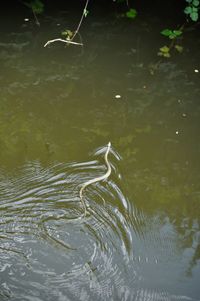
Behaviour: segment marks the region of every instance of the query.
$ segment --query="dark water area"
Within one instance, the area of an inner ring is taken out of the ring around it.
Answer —
[[[40,27],[35,24],[33,16],[24,8],[18,13],[2,14],[1,22],[0,59],[1,64],[0,75],[0,300],[61,300],[77,300],[196,301],[200,300],[200,166],[199,162],[200,148],[199,132],[200,118],[200,41],[197,30],[187,29],[182,40],[183,53],[172,53],[171,59],[164,59],[157,56],[158,49],[166,44],[166,39],[159,34],[165,25],[163,19],[144,10],[135,20],[126,20],[111,7],[108,14],[103,13],[105,7],[95,6],[84,21],[76,38],[77,42],[83,41],[84,46],[68,46],[59,42],[43,47],[48,40],[58,38],[64,29],[74,30],[80,20],[81,10],[77,10],[75,5],[72,11],[63,9],[53,12],[51,8],[39,17]],[[111,144],[108,160],[112,170],[108,178],[86,186],[83,196],[89,212],[85,217],[79,191],[86,182],[106,174],[107,168],[105,157],[109,140]]]

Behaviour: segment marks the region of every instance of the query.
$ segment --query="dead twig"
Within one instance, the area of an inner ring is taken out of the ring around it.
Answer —
[[[45,43],[44,47],[48,46],[50,44],[58,41],[63,42],[67,44],[72,44],[82,46],[84,45],[81,43],[74,42],[70,40],[60,39],[62,38],[57,38],[55,39],[50,40]]]
[[[67,40],[59,38],[58,38],[51,40],[47,41],[44,46],[45,47],[52,43],[56,42],[57,41],[64,42],[64,43],[76,45],[83,46],[83,43],[81,43],[73,42],[73,41],[75,37],[79,32],[79,30],[83,21],[83,18],[86,17],[86,16],[88,12],[87,13],[87,8],[89,1],[90,0],[86,0],[85,6],[83,10],[81,18],[75,31],[74,32],[74,33],[71,39],[65,39]]]

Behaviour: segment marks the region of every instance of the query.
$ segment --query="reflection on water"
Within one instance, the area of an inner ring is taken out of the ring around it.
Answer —
[[[65,17],[50,21],[45,16],[41,29],[36,31],[31,23],[24,24],[14,32],[5,32],[0,45],[1,70],[0,75],[0,165],[0,300],[132,300],[143,301],[199,300],[200,254],[199,203],[200,199],[199,156],[199,88],[197,75],[193,71],[197,58],[191,58],[186,52],[175,61],[158,62],[149,50],[150,43],[156,50],[160,46],[144,23],[130,28],[130,24],[121,22],[113,28],[109,20],[99,23],[90,19],[91,28],[84,35],[84,49],[56,45],[43,49],[43,45],[47,38],[58,34],[61,28],[54,25],[58,23],[67,26]],[[112,142],[113,148],[109,156],[112,172],[108,180],[89,185],[83,194],[90,212],[85,218],[79,196],[80,186],[85,182],[105,174],[106,168],[104,159],[105,143]],[[118,100],[114,95],[122,95]]]
[[[97,183],[87,189],[86,198],[90,205],[90,215],[86,217],[76,218],[83,215],[79,196],[80,184],[105,172],[105,167],[97,161],[91,161],[83,163],[59,164],[44,169],[38,161],[26,164],[14,177],[1,176],[1,197],[0,201],[1,221],[1,270],[8,295],[14,294],[16,299],[21,299],[22,288],[28,286],[31,292],[36,287],[44,298],[45,292],[51,296],[67,292],[74,298],[77,297],[85,299],[91,298],[90,289],[93,296],[99,296],[104,299],[113,294],[112,286],[117,288],[125,284],[122,275],[126,274],[125,267],[129,263],[132,256],[132,241],[131,231],[128,221],[129,212],[126,201],[124,208],[125,198],[117,185],[110,180],[103,184]],[[57,292],[52,293],[56,284]],[[5,289],[1,294],[6,295]]]
[[[57,298],[61,301],[66,294],[70,300],[90,300],[94,298],[101,300],[178,300],[192,300],[182,296],[174,296],[168,293],[166,289],[172,280],[170,273],[176,264],[176,272],[173,276],[173,282],[180,277],[179,272],[183,260],[187,261],[187,254],[185,259],[180,258],[180,253],[177,243],[177,235],[173,226],[169,220],[162,221],[160,217],[148,218],[141,212],[136,210],[123,194],[114,178],[117,178],[118,168],[114,166],[115,172],[107,182],[94,184],[87,188],[86,200],[89,204],[89,216],[83,218],[79,195],[81,184],[90,179],[105,173],[105,166],[96,160],[82,163],[58,164],[45,168],[37,161],[29,162],[12,176],[1,174],[1,194],[0,199],[1,225],[0,236],[1,244],[0,248],[1,258],[1,297],[16,300],[28,300],[34,297],[40,300]]]

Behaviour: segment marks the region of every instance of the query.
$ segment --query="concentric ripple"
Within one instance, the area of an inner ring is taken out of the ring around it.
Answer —
[[[112,169],[111,176],[104,182],[96,183],[87,187],[84,194],[89,213],[85,218],[79,196],[80,186],[90,179],[101,176],[106,170],[101,151],[97,150],[98,160],[79,163],[75,162],[68,164],[56,164],[46,168],[37,161],[29,162],[12,176],[2,172],[0,178],[0,300],[125,300],[193,300],[183,296],[173,296],[163,291],[149,289],[144,275],[149,273],[149,269],[155,269],[158,262],[154,255],[147,257],[145,243],[149,246],[155,241],[162,242],[159,235],[152,236],[158,221],[151,222],[152,231],[144,228],[146,218],[142,213],[137,211],[125,196],[120,188],[120,182],[118,178],[118,169],[114,162],[113,154],[117,159],[121,158],[112,151],[110,158]],[[163,247],[167,250],[167,242],[163,242]],[[160,271],[158,267],[158,276]]]
[[[79,191],[82,184],[90,179],[97,177],[105,173],[105,167],[103,159],[99,161],[95,160],[82,163],[57,164],[45,169],[38,161],[28,163],[13,176],[1,174],[0,185],[0,231],[1,273],[3,277],[3,284],[0,288],[1,295],[5,298],[15,296],[15,300],[21,300],[22,296],[26,301],[33,297],[43,300],[48,295],[48,300],[67,295],[69,300],[90,300],[97,295],[100,299],[105,300],[112,297],[115,290],[124,285],[124,278],[121,274],[125,273],[123,266],[130,260],[132,244],[131,230],[126,220],[127,210],[127,202],[119,188],[113,181],[111,176],[107,181],[91,185],[84,191],[84,196],[89,212],[88,216],[83,217],[83,210],[79,196]],[[23,296],[26,287],[28,287],[28,294]],[[35,293],[35,287],[40,294]],[[112,173],[116,173],[115,167]]]

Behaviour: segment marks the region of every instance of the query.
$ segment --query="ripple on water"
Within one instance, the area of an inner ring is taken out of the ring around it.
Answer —
[[[100,176],[105,173],[104,161],[101,165],[97,160],[82,163],[58,164],[46,168],[42,167],[38,161],[30,162],[13,176],[6,176],[2,174],[0,184],[1,188],[0,199],[0,237],[1,243],[0,252],[5,255],[1,257],[2,273],[10,294],[14,293],[16,300],[23,297],[23,292],[28,289],[30,296],[40,299],[34,291],[36,287],[43,299],[49,293],[49,300],[53,300],[53,296],[68,295],[69,299],[91,300],[92,295],[104,300],[112,297],[115,290],[124,285],[124,278],[122,274],[125,273],[124,264],[128,262],[131,252],[131,233],[126,218],[128,206],[127,201],[117,185],[110,179],[106,182],[97,183],[86,188],[84,195],[88,207],[89,213],[88,217],[82,218],[83,209],[79,197],[79,191],[82,184],[90,179]],[[0,293],[6,295],[6,288],[0,287]],[[26,300],[30,299],[27,292]]]
[[[98,182],[87,187],[84,192],[84,197],[90,214],[83,218],[83,210],[79,196],[79,191],[82,184],[105,173],[106,168],[103,160],[93,160],[88,162],[65,164],[56,164],[44,169],[38,161],[28,163],[13,176],[0,174],[0,273],[1,277],[0,292],[1,299],[22,300],[135,300],[154,301],[193,300],[183,296],[170,295],[166,292],[147,288],[151,285],[155,286],[151,276],[146,280],[143,274],[156,269],[156,265],[163,255],[171,255],[174,251],[173,242],[167,234],[170,226],[167,222],[163,223],[159,218],[155,218],[149,222],[149,218],[140,211],[125,197],[115,176],[118,172],[118,168],[112,163],[113,167],[111,175],[105,182]],[[156,250],[156,244],[160,244],[163,250],[159,259]],[[164,270],[163,266],[161,271],[157,270],[158,276]],[[99,149],[98,155],[102,153]]]

